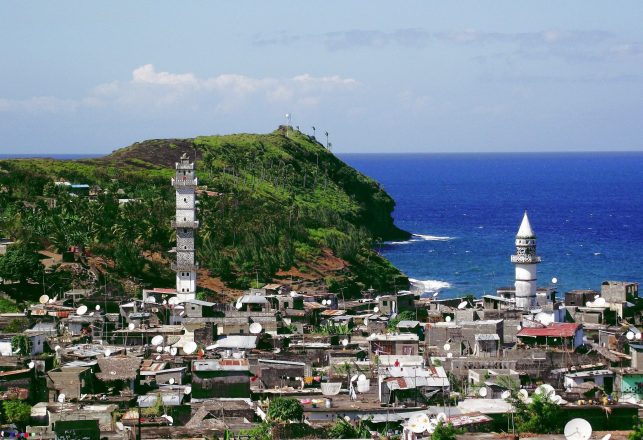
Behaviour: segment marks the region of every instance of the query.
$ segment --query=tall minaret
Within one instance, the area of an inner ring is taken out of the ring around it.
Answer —
[[[195,192],[198,180],[195,176],[194,163],[190,162],[187,154],[183,154],[176,166],[176,177],[171,181],[176,190],[176,217],[171,226],[176,229],[176,263],[171,266],[176,272],[176,288],[178,298],[182,300],[195,299],[196,291],[196,281],[198,265],[195,260],[195,232],[198,227],[198,221],[196,221]]]
[[[515,240],[516,248],[516,254],[511,256],[511,262],[515,264],[515,289],[516,307],[522,309],[527,310],[536,306],[536,283],[537,279],[536,272],[536,265],[541,261],[540,257],[536,255],[536,238],[529,221],[526,210]]]

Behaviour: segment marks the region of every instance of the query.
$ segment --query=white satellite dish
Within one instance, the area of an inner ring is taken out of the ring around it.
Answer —
[[[163,305],[167,305],[168,303],[168,301],[164,299],[162,302]]]
[[[238,301],[235,305],[235,308],[239,310],[243,307],[243,304],[239,302]]]
[[[447,358],[451,358],[453,357],[453,353],[449,352],[448,354],[447,352]]]
[[[54,349],[57,353],[59,350],[61,350],[61,347],[58,345],[56,345]]]
[[[85,314],[88,310],[88,309],[86,305],[82,305],[78,307],[76,311],[77,315],[81,316]]]
[[[366,393],[370,391],[370,381],[366,379],[361,381],[358,377],[357,384],[357,391],[360,393]]]
[[[595,299],[594,304],[597,307],[602,307],[606,305],[606,301],[605,298],[600,297]]]
[[[160,360],[161,358],[160,354],[159,356],[158,354],[155,358],[156,360]]]
[[[571,420],[565,425],[564,430],[564,434],[567,440],[587,440],[591,437],[592,431],[591,425],[584,419],[576,418]]]
[[[180,302],[178,298],[176,297],[172,297],[168,300],[168,304],[172,305],[176,305]]]
[[[363,381],[367,380],[366,376],[364,374],[360,374],[357,379],[359,381]]]
[[[516,327],[519,332],[522,328],[522,327],[519,323]]]
[[[192,341],[188,341],[183,347],[183,351],[188,355],[193,353],[197,350],[198,346],[197,346],[196,342]]]
[[[64,401],[66,397],[66,395],[64,394],[59,394],[57,398],[57,401],[60,403],[64,403]]]
[[[518,392],[518,396],[522,401],[526,401],[528,398],[528,394],[527,390],[523,389],[520,389]]]
[[[33,369],[35,366],[35,362],[31,361],[28,365],[29,369]]]
[[[173,385],[175,383],[175,379],[174,378],[170,378],[168,382],[169,382],[170,385]]]
[[[157,345],[156,350],[158,353],[162,353],[163,352],[163,348],[162,346],[158,346]]]
[[[370,319],[366,318],[364,320],[364,325],[367,326],[368,326],[369,322],[369,320]]]
[[[626,338],[629,340],[633,340],[635,336],[634,332],[630,331],[629,330],[626,334]]]
[[[95,310],[98,311],[101,309],[101,306],[97,304],[95,307]]]
[[[484,387],[479,389],[478,393],[480,397],[486,397],[488,392],[487,393],[487,388]]]
[[[48,295],[44,294],[39,297],[39,303],[42,304],[46,304],[49,300],[50,299]]]
[[[555,390],[551,385],[547,384],[542,384],[535,389],[534,393],[536,394],[548,396],[552,396],[555,394]]]
[[[130,323],[128,326],[129,331],[130,330],[134,330],[135,329],[135,325],[134,323]]]
[[[446,413],[442,412],[440,412],[436,417],[437,421],[440,422],[446,423],[448,421],[448,417]]]
[[[162,417],[166,419],[167,421],[168,419],[169,424],[172,425],[173,423],[173,417],[168,415],[164,414]]]
[[[326,305],[326,300],[324,299],[322,299],[321,302],[322,305]]]
[[[90,312],[88,316],[94,316],[94,312]]]
[[[339,394],[341,387],[342,383],[340,382],[322,382],[320,385],[321,391],[323,395],[327,396],[331,396]]]
[[[172,356],[176,356],[178,353],[178,348],[174,347],[171,347],[170,352],[170,353]]]
[[[437,297],[439,294],[439,292],[434,292],[432,296],[433,296],[433,298]]]
[[[421,415],[416,415],[412,417],[411,417],[408,422],[408,427],[411,432],[418,434],[425,432],[427,429],[426,423],[425,422]]]
[[[373,313],[378,313],[379,311],[379,307],[377,306],[375,306],[373,310],[375,312]]]
[[[553,277],[551,280],[552,284],[557,284],[558,280],[556,277]]]
[[[342,342],[341,342],[344,347],[346,347],[349,343],[348,339],[343,339]]]
[[[508,390],[506,390],[502,392],[501,397],[503,399],[507,399],[511,397],[511,392]]]
[[[161,335],[155,335],[152,339],[151,341],[152,345],[157,346],[161,345],[164,341],[164,337]]]
[[[184,389],[184,394],[190,394],[192,390],[192,387],[190,386],[186,386]]]
[[[445,343],[443,346],[443,348],[445,351],[449,351],[451,348],[451,347],[449,343]]]
[[[468,302],[467,301],[463,301],[456,307],[461,310],[462,310],[466,308],[468,304]]]
[[[452,319],[451,316],[447,316],[445,319],[446,322],[451,322]]]
[[[145,302],[151,304],[155,304],[157,302],[155,297],[154,296],[150,296],[146,298]]]
[[[104,351],[104,355],[105,357],[109,357],[112,353],[111,350],[108,349]]]
[[[249,330],[251,334],[257,334],[261,333],[262,329],[262,325],[260,323],[256,322],[255,322],[251,324],[250,323]]]

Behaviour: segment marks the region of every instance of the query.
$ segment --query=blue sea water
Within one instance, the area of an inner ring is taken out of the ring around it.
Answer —
[[[427,290],[440,289],[442,297],[469,294],[480,295],[494,292],[497,287],[513,285],[514,269],[509,259],[514,250],[514,238],[526,209],[538,239],[537,248],[542,261],[538,268],[539,287],[549,286],[553,277],[558,278],[558,292],[579,288],[599,289],[603,280],[623,280],[643,282],[643,153],[544,153],[540,154],[403,154],[391,155],[345,154],[340,157],[356,169],[380,182],[397,203],[394,215],[396,225],[416,235],[408,242],[382,244],[382,254],[410,277],[424,282]]]

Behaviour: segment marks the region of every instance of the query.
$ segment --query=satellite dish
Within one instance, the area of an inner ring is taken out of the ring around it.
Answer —
[[[502,392],[501,397],[503,399],[507,399],[511,397],[511,392],[508,390],[506,390]]]
[[[368,326],[369,320],[370,319],[366,318],[364,320],[364,325],[367,326]]]
[[[567,440],[589,440],[592,433],[592,429],[590,424],[584,419],[576,418],[571,420],[565,425],[564,430],[564,434]]]
[[[411,432],[418,434],[425,432],[427,428],[426,424],[422,420],[419,415],[417,415],[409,419],[408,423],[408,427]]]
[[[124,425],[123,423],[119,421],[120,422],[116,422],[116,426],[119,431],[123,431],[124,429]]]
[[[451,358],[453,357],[453,353],[449,352],[448,354],[447,352],[447,358]]]
[[[447,413],[441,412],[436,416],[437,421],[440,422],[446,423],[448,419]]]
[[[479,389],[478,393],[480,397],[486,397],[488,392],[487,393],[487,389],[484,387]]]
[[[46,304],[49,300],[50,299],[48,295],[44,294],[39,297],[39,303],[42,304]]]
[[[433,296],[433,298],[437,297],[439,294],[439,292],[434,292],[432,296]]]
[[[348,339],[343,339],[342,342],[341,342],[344,347],[346,347],[347,346],[349,342]]]
[[[58,345],[56,345],[54,349],[57,353],[59,350],[61,350],[61,347]]]
[[[163,348],[162,346],[158,346],[157,345],[156,350],[158,353],[162,353],[163,352]]]
[[[105,357],[109,357],[112,353],[111,350],[108,349],[104,351],[104,355]]]
[[[156,360],[160,360],[161,358],[160,354],[159,356],[158,354],[155,358]]]
[[[445,343],[443,347],[445,351],[449,351],[451,348],[450,344],[449,343]]]
[[[243,304],[239,302],[238,301],[235,305],[235,308],[239,310],[243,307]]]
[[[174,378],[170,378],[168,382],[169,382],[170,385],[173,385],[175,383],[175,379]]]
[[[558,280],[556,277],[553,277],[551,280],[552,284],[557,284]]]
[[[377,306],[375,306],[373,310],[375,312],[373,313],[378,313],[379,311],[379,307]]]
[[[452,319],[451,316],[447,316],[445,319],[446,322],[451,322]]]
[[[192,387],[190,386],[186,386],[184,389],[184,394],[190,394],[192,390]]]
[[[135,329],[135,325],[134,323],[130,323],[128,326],[129,331],[130,330],[134,330]]]
[[[359,381],[363,381],[367,380],[366,376],[364,374],[360,374],[357,379]]]
[[[534,393],[536,394],[548,396],[552,396],[555,394],[555,390],[551,385],[547,384],[542,384],[535,389]]]
[[[168,303],[168,301],[164,299],[162,302],[163,305],[167,305]]]
[[[262,325],[260,323],[256,322],[255,322],[251,324],[250,323],[249,330],[251,334],[257,334],[261,333],[262,329]]]
[[[350,382],[354,382],[357,381],[359,376],[356,374],[357,375],[353,375],[350,380]]]
[[[173,424],[173,417],[168,415],[164,414],[162,417],[166,419],[167,421],[168,419],[169,424]]]
[[[31,361],[28,365],[29,369],[33,369],[35,366],[35,362]]]
[[[57,401],[60,403],[64,403],[65,398],[66,398],[65,394],[59,394],[58,398],[57,396]]]
[[[456,307],[461,310],[462,310],[466,308],[468,304],[468,302],[467,301],[463,301]]]
[[[183,351],[188,355],[193,353],[197,350],[198,346],[197,346],[196,342],[192,341],[188,341],[183,347]]]
[[[606,305],[606,301],[605,298],[600,297],[595,299],[594,304],[597,307],[602,307]]]
[[[90,312],[89,315],[90,316],[94,316],[94,312]]]
[[[518,396],[522,401],[526,401],[528,398],[528,394],[527,390],[523,389],[520,389],[518,392]]]
[[[176,305],[180,302],[178,298],[176,297],[172,297],[168,300],[168,304],[172,305]]]
[[[152,345],[157,346],[161,345],[163,343],[164,339],[165,338],[161,335],[157,335],[153,337],[151,341]]]
[[[321,391],[323,395],[327,396],[331,396],[339,394],[341,387],[342,383],[340,382],[322,382],[320,385]]]
[[[178,348],[174,347],[171,347],[170,352],[170,353],[172,356],[176,356],[178,353]]]
[[[366,379],[361,381],[358,377],[357,384],[357,391],[360,393],[366,393],[370,391],[370,381]]]
[[[516,327],[519,332],[522,328],[522,327],[519,323]]]
[[[629,340],[633,340],[635,336],[634,332],[630,331],[629,330],[626,334],[626,338]]]
[[[20,353],[21,349],[19,348],[17,348],[14,352],[14,354],[16,354]]]
[[[82,305],[78,307],[76,311],[77,315],[81,316],[85,314],[88,310],[88,309],[86,305]]]
[[[95,310],[98,311],[101,309],[101,306],[97,304],[95,307]]]
[[[156,302],[156,298],[154,296],[150,296],[146,298],[145,302],[151,304],[155,304]]]

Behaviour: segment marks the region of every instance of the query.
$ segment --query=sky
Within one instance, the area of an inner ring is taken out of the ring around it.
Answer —
[[[307,133],[327,131],[335,152],[456,152],[643,151],[643,2],[636,0],[613,2],[587,0],[425,1],[178,1],[1,1],[0,6],[0,154],[53,153],[107,153],[140,140],[244,132],[272,132],[290,113],[292,125]]]

